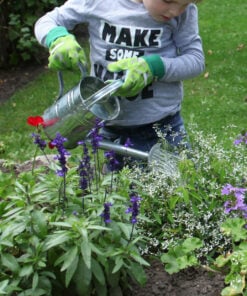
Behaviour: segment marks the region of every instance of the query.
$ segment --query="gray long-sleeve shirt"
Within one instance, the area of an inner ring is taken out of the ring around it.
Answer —
[[[39,19],[35,25],[35,34],[38,41],[45,46],[46,36],[50,30],[57,26],[63,26],[70,30],[80,23],[87,23],[89,32],[91,69],[91,74],[105,80],[119,78],[120,73],[114,75],[106,70],[108,63],[129,57],[157,54],[161,56],[166,69],[164,77],[148,86],[132,101],[120,98],[121,111],[117,119],[109,123],[114,125],[127,126],[141,125],[157,121],[180,110],[183,97],[183,86],[182,81],[199,75],[204,69],[204,57],[201,40],[198,30],[198,18],[197,7],[191,3],[181,15],[163,23],[155,21],[150,15],[142,3],[137,3],[130,0],[68,0],[64,5],[56,8]]]

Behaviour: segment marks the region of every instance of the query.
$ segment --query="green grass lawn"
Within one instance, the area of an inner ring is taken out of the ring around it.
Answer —
[[[246,128],[247,92],[247,86],[246,82],[247,72],[247,54],[246,47],[247,33],[244,28],[246,21],[243,11],[246,11],[247,6],[247,2],[239,0],[231,2],[225,0],[218,2],[208,0],[199,4],[199,9],[200,31],[203,41],[206,60],[206,70],[204,74],[198,78],[185,82],[185,98],[183,106],[183,114],[186,122],[194,121],[200,129],[207,133],[211,133],[216,134],[219,140],[224,140]]]
[[[246,80],[247,74],[247,56],[246,43],[247,37],[245,12],[247,8],[247,2],[242,0],[235,0],[230,3],[226,0],[218,2],[211,0],[204,0],[199,6],[200,31],[203,41],[206,59],[206,69],[204,74],[192,80],[185,81],[185,98],[183,104],[183,114],[189,134],[190,123],[196,124],[205,134],[212,133],[217,136],[218,141],[223,141],[223,145],[230,145],[233,138],[246,128],[247,92]],[[16,93],[5,103],[0,106],[0,141],[5,148],[5,152],[0,154],[0,158],[23,159],[30,157],[29,152],[34,149],[31,143],[30,134],[34,130],[25,123],[28,116],[42,115],[45,109],[52,104],[58,93],[58,83],[56,73],[49,70],[30,83],[24,88]],[[64,73],[65,84],[68,89],[75,85],[80,80],[80,72],[76,73]]]

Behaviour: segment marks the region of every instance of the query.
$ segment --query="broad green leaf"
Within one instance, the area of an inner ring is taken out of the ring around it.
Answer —
[[[13,218],[13,215],[16,214],[18,214],[15,216],[17,216],[24,212],[25,210],[22,208],[18,207],[16,208],[15,208],[6,212],[2,217],[6,218],[8,217]]]
[[[117,257],[115,261],[115,266],[112,271],[112,273],[116,273],[118,270],[119,272],[119,270],[123,265],[124,263],[122,257]]]
[[[13,237],[21,233],[25,230],[26,226],[24,222],[22,224],[22,222],[20,223],[14,223],[5,228],[1,236],[1,240],[9,236],[12,237]]]
[[[91,249],[92,251],[98,255],[103,256],[104,254],[104,252],[102,251],[92,243],[90,243]]]
[[[90,243],[86,242],[88,241],[83,241],[81,245],[81,253],[85,263],[89,270],[91,267],[91,247]]]
[[[84,241],[88,242],[88,234],[87,229],[83,228],[80,229],[80,230]]]
[[[203,245],[202,241],[198,238],[193,237],[191,238],[187,238],[182,244],[182,248],[185,253],[188,253],[203,246]]]
[[[105,278],[104,273],[100,264],[93,258],[92,259],[92,271],[93,275],[94,275],[101,285],[105,285]]]
[[[131,229],[131,227],[128,223],[128,225],[124,223],[120,222],[118,222],[118,224],[120,228],[125,235],[126,239],[130,239]]]
[[[2,253],[1,256],[2,265],[6,267],[11,271],[14,273],[17,273],[19,271],[20,267],[16,258],[11,254],[6,253]]]
[[[243,275],[237,274],[234,279],[230,282],[230,286],[223,289],[221,293],[221,296],[229,296],[242,295],[243,290],[245,287],[245,275]]]
[[[74,261],[76,257],[77,255],[78,257],[78,250],[77,246],[75,246],[73,247],[67,251],[63,257],[64,257],[64,261],[63,265],[60,270],[61,270],[61,272],[67,269]]]
[[[16,188],[20,189],[21,192],[25,194],[27,193],[27,191],[25,187],[20,183],[17,181],[15,183]]]
[[[39,282],[39,276],[37,272],[35,272],[33,277],[32,284],[32,288],[33,292],[37,287]]]
[[[63,227],[68,228],[72,228],[72,225],[70,223],[64,222],[51,222],[50,225],[55,226]]]
[[[92,270],[87,268],[83,259],[80,256],[77,269],[74,276],[74,282],[79,295],[92,295],[90,294],[92,275]]]
[[[9,283],[9,280],[3,280],[5,281],[1,281],[0,284],[0,295],[4,295],[8,293],[7,292],[6,293],[5,288],[7,288]]]
[[[165,262],[165,270],[170,274],[176,273],[179,272],[180,268],[178,263],[176,259],[177,258],[170,255],[168,253],[161,255],[161,260],[164,264]]]
[[[231,255],[229,255],[226,257],[223,255],[221,255],[216,258],[215,263],[217,267],[222,267],[228,263],[231,259]]]
[[[107,231],[111,231],[111,229],[110,228],[97,225],[89,225],[88,228],[90,230],[94,230]]]
[[[45,243],[45,249],[46,251],[55,246],[60,245],[69,240],[70,240],[70,236],[69,236],[68,232],[64,231],[60,232],[58,232],[48,237],[46,242]]]
[[[151,265],[138,254],[134,252],[130,252],[130,256],[136,261],[140,264],[145,266],[149,266]]]
[[[19,273],[19,276],[22,277],[29,277],[33,272],[33,266],[31,265],[27,265],[22,268],[21,269]]]
[[[243,228],[246,223],[246,221],[244,219],[240,218],[229,218],[222,224],[221,229],[223,233],[229,236],[231,236],[234,241],[237,242],[241,240],[246,240],[247,236],[247,229]]]
[[[130,270],[129,268],[128,272],[139,284],[143,286],[146,283],[147,277],[143,267],[138,263],[134,262],[130,262]]]
[[[79,256],[76,256],[73,261],[67,269],[66,271],[65,278],[65,283],[66,287],[68,287],[72,278],[74,275],[78,265],[79,260]]]
[[[39,237],[44,238],[47,234],[47,223],[45,214],[40,211],[34,211],[32,214],[33,222],[34,226],[34,229]]]
[[[184,256],[180,256],[182,257],[177,258],[177,262],[179,266],[180,270],[183,269],[184,269],[190,266],[194,266],[198,264],[198,262],[195,256],[194,255],[188,256],[190,255],[186,255]]]

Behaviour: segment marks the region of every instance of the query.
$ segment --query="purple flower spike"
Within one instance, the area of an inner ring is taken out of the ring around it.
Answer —
[[[104,204],[104,209],[101,215],[99,216],[103,217],[105,223],[107,224],[112,222],[112,220],[110,218],[110,208],[113,204],[109,202],[105,203]]]
[[[37,145],[43,152],[46,146],[47,145],[45,140],[41,139],[40,135],[38,134],[32,133],[32,135],[30,135],[34,138],[34,142],[33,143]]]
[[[102,122],[98,119],[96,119],[95,127],[91,130],[90,136],[92,148],[92,152],[95,153],[97,152],[99,146],[99,142],[103,139],[102,135],[99,134],[100,129],[103,127],[103,122]]]
[[[116,155],[114,151],[106,151],[108,152],[104,152],[106,153],[104,154],[107,160],[108,164],[108,166],[111,172],[112,172],[118,169],[119,163],[120,162],[116,159]]]
[[[89,187],[90,181],[92,178],[92,172],[90,160],[89,152],[85,142],[80,142],[77,144],[82,145],[83,149],[83,157],[79,165],[78,170],[77,170],[80,177],[79,186],[82,190],[86,190]]]
[[[57,175],[61,177],[64,177],[68,169],[67,170],[66,163],[66,156],[68,156],[71,154],[64,148],[63,143],[67,141],[67,139],[62,137],[60,133],[57,133],[55,139],[50,143],[57,148],[58,154],[55,158],[56,159],[59,161],[61,168],[61,170],[57,170]]]
[[[125,213],[131,213],[132,215],[131,214],[131,218],[130,220],[132,224],[136,224],[137,222],[137,217],[139,213],[140,201],[142,200],[139,196],[133,195],[130,197],[130,201],[132,205],[126,209]]]

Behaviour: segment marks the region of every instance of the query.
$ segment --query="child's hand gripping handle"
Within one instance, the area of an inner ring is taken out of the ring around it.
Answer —
[[[108,66],[108,70],[111,72],[117,72],[124,71],[124,76],[123,78],[124,82],[123,84],[116,93],[116,95],[127,97],[131,97],[137,95],[143,88],[151,83],[156,79],[162,78],[165,74],[165,67],[163,61],[159,55],[151,55],[147,56],[130,58],[123,59],[116,62],[110,63]]]
[[[64,70],[73,69],[77,68],[79,63],[86,67],[87,62],[86,60],[86,56],[84,51],[80,45],[76,40],[75,36],[69,33],[65,27],[58,26],[54,28],[47,34],[46,39],[46,44],[49,49],[49,62],[48,67],[51,69],[60,70]]]

